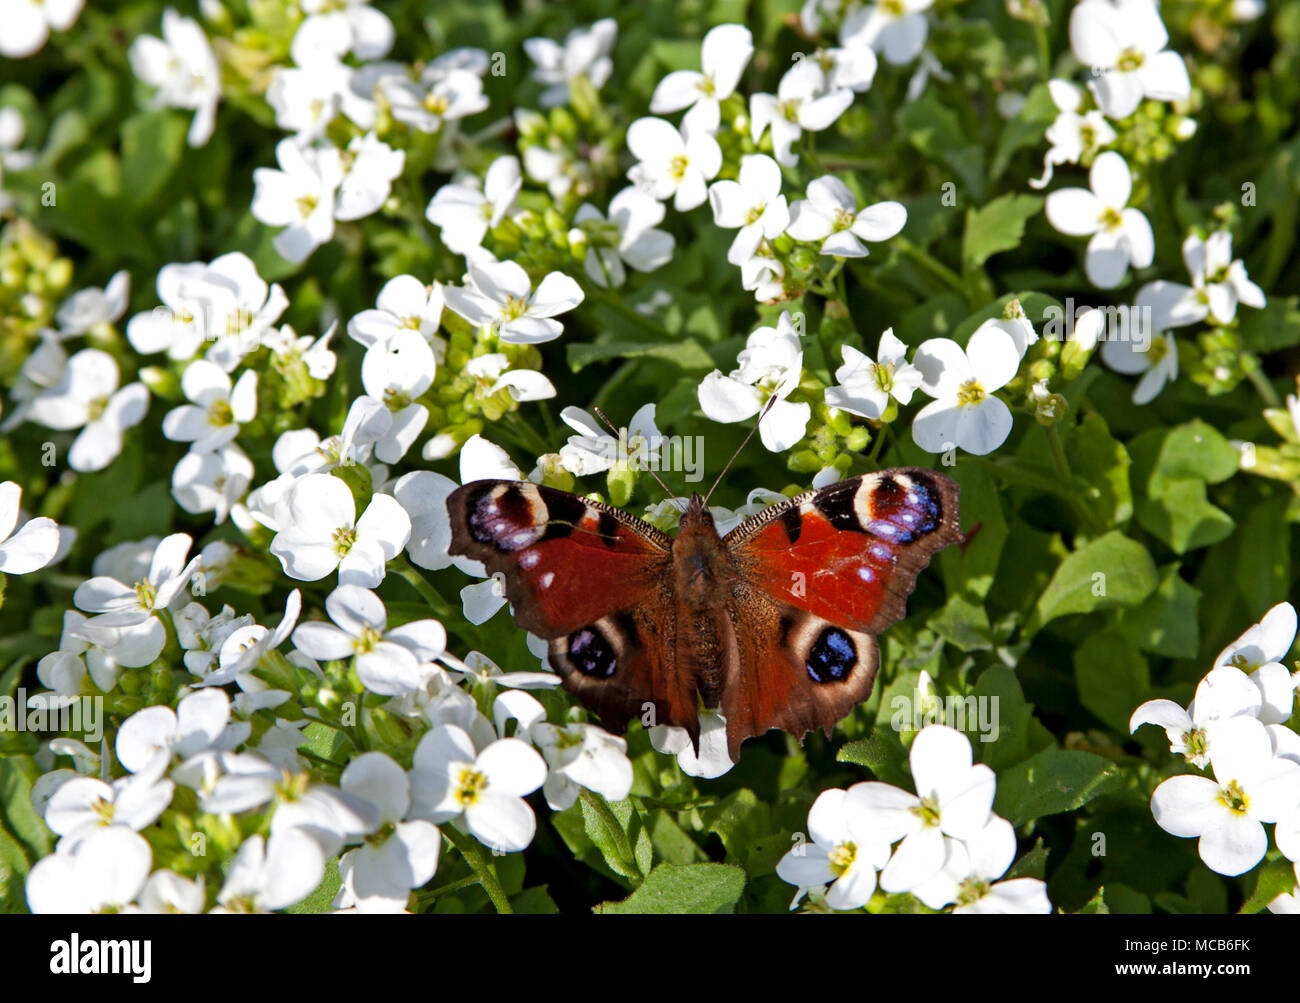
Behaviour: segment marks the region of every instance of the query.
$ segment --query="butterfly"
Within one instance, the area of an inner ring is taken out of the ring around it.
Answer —
[[[870,693],[880,662],[876,636],[903,616],[917,577],[935,552],[959,540],[959,485],[941,474],[921,468],[896,468],[847,479],[774,504],[720,536],[704,498],[695,493],[683,510],[676,537],[612,506],[528,481],[472,480],[448,495],[452,531],[451,553],[483,562],[489,574],[502,573],[516,624],[549,642],[549,660],[567,689],[609,729],[621,735],[631,719],[684,728],[699,750],[699,707],[717,709],[726,722],[728,752],[735,763],[742,741],[777,727],[800,737],[819,727],[829,736],[834,725]]]

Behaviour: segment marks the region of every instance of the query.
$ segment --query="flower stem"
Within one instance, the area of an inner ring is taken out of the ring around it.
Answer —
[[[625,304],[622,300],[595,286],[588,285],[586,289],[587,298],[596,304],[608,310],[659,341],[670,341],[675,340],[673,335],[646,316]]]
[[[1247,365],[1244,370],[1247,378],[1268,406],[1274,408],[1282,407],[1282,403],[1273,387],[1257,363],[1253,365]]]
[[[473,871],[477,881],[491,900],[498,914],[509,914],[513,913],[508,897],[497,878],[489,866],[480,846],[474,838],[457,830],[451,825],[441,827],[442,833],[461,854]]]
[[[429,605],[440,620],[456,620],[461,618],[460,613],[453,608],[409,561],[403,552],[389,562],[393,571],[409,583]]]
[[[961,276],[943,264],[922,248],[903,237],[894,237],[893,245],[918,264],[966,298],[967,288]]]

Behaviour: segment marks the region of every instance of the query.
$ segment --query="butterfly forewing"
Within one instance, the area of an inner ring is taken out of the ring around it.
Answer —
[[[936,551],[962,538],[958,523],[958,486],[945,476],[920,468],[898,468],[848,479],[779,503],[741,523],[723,541],[740,576],[775,599],[851,629],[876,635],[905,615],[905,600],[914,588],[916,577]]]

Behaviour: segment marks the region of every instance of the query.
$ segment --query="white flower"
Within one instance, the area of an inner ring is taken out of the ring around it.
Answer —
[[[825,900],[833,909],[848,910],[861,908],[870,900],[876,889],[878,873],[890,858],[890,844],[880,840],[866,824],[867,818],[854,804],[851,792],[833,787],[819,795],[809,812],[808,823],[810,842],[800,841],[780,859],[776,869],[778,877],[802,890],[829,885]]]
[[[1072,49],[1079,62],[1092,69],[1095,78],[1092,87],[1102,111],[1111,119],[1125,118],[1134,112],[1144,97],[1165,101],[1184,100],[1190,95],[1190,80],[1181,55],[1166,49],[1168,34],[1153,0],[1084,0],[1072,10],[1069,28]]]
[[[1086,252],[1085,269],[1089,281],[1100,288],[1115,288],[1123,282],[1130,265],[1138,269],[1150,266],[1154,255],[1154,240],[1150,224],[1144,214],[1136,208],[1126,208],[1132,189],[1131,173],[1123,157],[1113,150],[1098,154],[1092,165],[1089,176],[1091,191],[1080,188],[1061,189],[1048,194],[1045,204],[1045,213],[1049,222],[1059,231],[1074,236],[1091,236]],[[1087,4],[1109,0],[1085,0]]]
[[[871,47],[864,44],[853,44],[844,46],[818,50],[815,57],[826,75],[828,89],[834,91],[845,87],[859,93],[870,89],[878,68],[878,60]]]
[[[148,408],[149,394],[143,383],[135,382],[119,389],[118,365],[111,355],[98,349],[83,349],[70,358],[57,384],[42,392],[31,401],[28,413],[31,420],[57,430],[81,429],[68,452],[68,463],[75,470],[83,472],[98,471],[109,465],[121,452],[123,431],[141,422]]]
[[[408,473],[399,478],[393,488],[393,495],[406,511],[411,523],[411,533],[407,546],[407,552],[412,562],[421,567],[438,571],[451,565],[452,559],[448,553],[451,537],[451,525],[446,509],[446,497],[459,486],[448,477],[434,472],[421,470]]]
[[[1184,260],[1192,277],[1196,298],[1220,324],[1229,324],[1235,319],[1238,302],[1259,310],[1266,306],[1266,297],[1261,288],[1249,279],[1242,260],[1232,258],[1232,234],[1221,230],[1212,233],[1203,241],[1193,233],[1185,239],[1182,249]]]
[[[1048,81],[1049,92],[1060,113],[1046,131],[1046,137],[1051,145],[1044,159],[1044,175],[1038,179],[1030,179],[1029,183],[1032,188],[1043,188],[1050,182],[1055,166],[1064,163],[1076,164],[1085,153],[1094,152],[1111,144],[1117,138],[1117,134],[1100,111],[1092,110],[1080,114],[1084,93],[1075,85],[1063,80],[1053,79]]]
[[[383,603],[374,593],[356,586],[342,585],[326,597],[325,610],[336,626],[320,621],[301,623],[293,633],[293,642],[296,648],[318,661],[341,660],[354,657],[358,678],[369,691],[388,696],[397,696],[422,688],[432,676],[431,662],[444,652],[447,632],[437,620],[427,619],[410,622],[391,630],[387,629],[387,613]]]
[[[280,128],[293,132],[295,141],[302,145],[309,145],[321,139],[338,114],[350,81],[351,70],[333,58],[312,60],[296,66],[276,68],[264,96],[274,110],[276,123]]]
[[[0,11],[3,15],[5,29],[0,39],[0,56],[11,58],[23,58],[33,55],[45,45],[51,30],[63,31],[71,27],[79,16],[84,5],[84,0],[9,0]]]
[[[790,221],[790,213],[785,196],[781,194],[781,170],[777,163],[766,155],[758,154],[742,157],[738,179],[717,181],[709,187],[709,198],[716,226],[739,230],[728,251],[727,260],[737,265],[753,256],[763,238],[771,240],[783,233]]]
[[[166,350],[170,358],[177,360],[191,359],[207,340],[213,342],[207,353],[208,360],[216,363],[227,372],[233,371],[246,354],[256,350],[288,305],[288,298],[279,284],[270,285],[260,277],[252,260],[241,252],[231,252],[210,261],[166,265],[158,272],[156,288],[163,307],[133,316],[127,326],[127,338],[138,353],[150,354]]]
[[[102,324],[112,324],[122,317],[128,305],[130,285],[129,272],[119,270],[110,279],[104,288],[92,287],[83,289],[68,297],[59,308],[56,317],[61,335],[67,337],[81,335]]]
[[[573,309],[583,301],[584,295],[577,283],[566,274],[556,271],[547,274],[534,291],[526,270],[514,261],[471,263],[468,270],[469,284],[462,288],[450,286],[445,289],[446,306],[475,325],[495,327],[502,342],[514,344],[535,344],[553,340],[563,332],[563,324],[551,318]]]
[[[423,80],[418,83],[398,76],[388,76],[381,79],[380,88],[390,104],[393,118],[421,132],[428,133],[438,132],[444,125],[481,112],[489,106],[489,101],[483,90],[482,79],[472,71],[454,70],[445,75],[427,82]]]
[[[920,54],[928,35],[928,23],[924,12],[933,5],[934,0],[879,0],[869,5],[857,8],[846,16],[840,32],[841,43],[847,46],[868,45],[876,51],[882,52],[887,61],[896,65],[908,63]]]
[[[715,711],[705,708],[700,711],[698,750],[694,746],[688,733],[684,728],[662,725],[654,725],[649,732],[651,745],[660,753],[675,756],[679,767],[687,775],[707,779],[713,779],[727,773],[735,764],[729,756],[725,717]]]
[[[1239,716],[1258,717],[1262,704],[1262,693],[1246,674],[1235,666],[1221,665],[1209,672],[1198,685],[1194,699],[1186,710],[1170,700],[1160,699],[1145,702],[1134,711],[1130,721],[1131,734],[1144,724],[1154,724],[1165,729],[1171,744],[1171,752],[1183,756],[1194,768],[1203,769],[1209,764],[1216,739],[1215,725]]]
[[[1290,718],[1295,694],[1291,674],[1282,662],[1293,645],[1297,631],[1297,616],[1295,608],[1287,601],[1273,606],[1259,623],[1253,626],[1225,648],[1215,660],[1215,668],[1230,666],[1250,674],[1251,681],[1259,688],[1263,700],[1257,717],[1266,725],[1284,723]]]
[[[437,367],[433,350],[419,331],[403,330],[392,336],[387,342],[371,344],[362,360],[362,383],[367,395],[391,414],[391,425],[376,442],[374,449],[376,458],[386,463],[396,463],[402,458],[423,429],[428,417],[428,409],[417,401],[432,384]]]
[[[151,619],[155,611],[167,608],[189,582],[190,574],[199,562],[198,556],[186,563],[192,540],[188,534],[172,534],[159,542],[152,555],[147,574],[129,586],[114,577],[99,575],[81,583],[74,592],[74,602],[81,610],[102,614],[90,620],[91,626],[126,627],[143,623]]]
[[[989,822],[997,781],[992,769],[982,764],[972,765],[972,747],[965,735],[946,725],[928,725],[916,735],[908,755],[917,795],[883,783],[871,782],[853,786],[852,796],[871,831],[888,844],[903,839],[880,875],[880,887],[889,893],[915,890],[937,874],[946,860],[945,837],[962,841],[977,836]]]
[[[319,25],[325,26],[327,31],[341,35],[340,46],[336,51],[340,56],[348,52],[355,54],[359,60],[367,61],[382,58],[391,48],[394,37],[394,28],[386,14],[368,5],[371,0],[301,0],[302,11],[307,15],[294,38],[295,56],[299,50],[299,36]]]
[[[912,439],[926,452],[939,453],[957,447],[976,455],[985,455],[1000,446],[1010,433],[1013,421],[1009,407],[993,393],[1014,378],[1019,367],[1020,355],[1010,334],[996,326],[982,326],[971,335],[965,351],[951,339],[929,339],[917,348],[913,362],[922,375],[921,389],[935,400],[918,412],[912,423]]]
[[[494,395],[504,389],[514,401],[521,402],[548,399],[557,395],[553,384],[539,371],[524,369],[511,369],[507,356],[502,353],[491,353],[468,360],[461,373],[475,381],[477,397],[481,400]]]
[[[565,407],[561,413],[562,420],[580,434],[570,437],[560,451],[560,461],[563,468],[576,475],[583,476],[609,470],[620,464],[625,464],[632,469],[645,469],[658,459],[662,436],[655,423],[655,404],[646,404],[636,411],[626,429],[620,429],[618,440],[605,431],[589,413],[575,407]]]
[[[900,203],[889,201],[873,204],[858,212],[855,198],[844,183],[837,178],[829,175],[810,182],[807,189],[808,199],[796,201],[791,207],[792,220],[787,231],[794,240],[820,242],[821,254],[845,257],[864,257],[869,253],[862,241],[878,242],[888,239],[901,231],[907,220],[906,210]]]
[[[193,915],[202,913],[205,901],[205,883],[202,874],[194,881],[184,878],[169,870],[163,869],[152,873],[139,897],[139,911],[148,914],[188,914]]]
[[[291,829],[273,834],[267,841],[259,833],[244,841],[231,864],[213,912],[228,913],[256,913],[280,910],[303,900],[315,890],[324,875],[325,855],[311,836],[300,830]]]
[[[243,498],[249,488],[254,472],[253,463],[238,446],[232,443],[206,452],[189,452],[176,464],[172,479],[172,494],[181,507],[192,514],[213,512],[215,523],[219,525],[226,520],[233,505]]]
[[[15,481],[0,482],[0,574],[9,575],[27,574],[46,566],[53,560],[59,548],[59,527],[52,519],[41,517],[29,520],[15,532],[20,514],[21,488]]]
[[[197,110],[188,134],[188,145],[198,148],[206,144],[213,132],[217,104],[221,96],[220,69],[207,38],[196,21],[179,15],[175,10],[168,8],[162,14],[162,38],[146,35],[137,36],[127,52],[134,74],[146,83],[159,88],[154,100],[157,105]]]
[[[396,912],[404,909],[411,890],[427,883],[435,874],[441,847],[441,836],[436,826],[424,820],[403,821],[410,807],[410,780],[400,766],[383,752],[367,752],[352,759],[341,775],[339,785],[343,791],[371,802],[378,808],[377,830],[368,836],[362,846],[345,854],[338,863],[342,885],[339,904],[344,900],[361,912]]]
[[[993,815],[983,830],[963,841],[949,839],[945,841],[946,856],[944,865],[935,876],[913,891],[928,908],[939,909],[954,903],[953,914],[1050,914],[1052,910],[1044,882],[1033,878],[1018,878],[1005,881],[997,881],[1012,863],[1016,848],[1014,829],[1005,819]]]
[[[96,830],[78,842],[70,853],[56,852],[39,860],[27,875],[26,888],[28,905],[33,914],[75,914],[120,912],[134,901],[144,888],[152,863],[152,852],[147,841],[126,825],[115,825]]]
[[[252,726],[247,722],[230,722],[231,702],[224,690],[213,687],[194,691],[180,701],[175,711],[164,705],[149,706],[133,714],[123,722],[118,731],[115,748],[119,762],[130,772],[148,776],[173,756],[184,760],[210,750],[229,750],[246,741]]]
[[[575,213],[574,224],[586,233],[588,244],[584,267],[589,278],[601,287],[621,286],[626,278],[624,263],[641,272],[651,272],[671,260],[675,245],[672,235],[654,227],[664,219],[664,205],[635,186],[630,186],[617,193],[609,202],[608,219],[589,203],[583,203]]]
[[[718,369],[705,377],[697,392],[702,410],[712,420],[727,423],[747,420],[760,412],[773,396],[778,400],[763,416],[759,424],[760,439],[769,451],[780,452],[790,448],[803,437],[811,412],[810,404],[789,402],[786,398],[797,388],[802,377],[802,350],[788,310],[783,311],[776,328],[759,328],[748,337],[746,347],[738,356],[739,368],[724,376]]]
[[[1217,726],[1211,764],[1215,779],[1190,775],[1174,776],[1163,782],[1151,796],[1153,819],[1166,831],[1181,838],[1199,837],[1198,853],[1207,866],[1218,873],[1230,876],[1242,874],[1261,862],[1268,847],[1268,838],[1262,824],[1276,822],[1290,815],[1300,803],[1300,764],[1275,756],[1268,731],[1257,719],[1241,716],[1225,720]]]
[[[332,375],[337,365],[337,357],[329,346],[338,324],[336,319],[323,334],[316,338],[306,335],[299,337],[293,327],[286,324],[264,337],[264,343],[284,366],[301,361],[312,378],[324,381]]]
[[[394,149],[378,139],[374,132],[354,137],[341,157],[342,173],[333,208],[335,219],[344,221],[361,219],[379,210],[390,196],[392,182],[401,175],[405,165],[405,151]]]
[[[336,196],[343,179],[343,171],[338,149],[327,146],[303,149],[291,139],[283,139],[276,145],[276,157],[280,169],[256,168],[253,173],[255,188],[250,211],[255,218],[267,225],[285,228],[272,240],[276,251],[289,262],[300,263],[317,247],[333,238]]]
[[[401,275],[387,281],[380,290],[375,308],[362,311],[348,322],[347,332],[351,338],[368,348],[379,343],[385,343],[402,330],[417,330],[434,348],[436,358],[446,345],[437,335],[444,306],[444,289],[437,281],[428,286],[412,275]]]
[[[717,141],[708,132],[685,123],[680,132],[664,119],[645,117],[633,122],[627,132],[627,148],[639,161],[628,172],[628,177],[638,189],[662,201],[672,197],[676,210],[686,212],[702,204],[707,198],[707,183],[716,176],[722,165],[722,153]]]
[[[1139,405],[1147,403],[1156,397],[1167,383],[1178,377],[1178,351],[1174,336],[1169,332],[1155,332],[1145,350],[1133,339],[1108,338],[1102,341],[1100,354],[1104,363],[1118,372],[1128,375],[1143,374],[1134,389],[1132,401]]]
[[[123,825],[137,832],[153,824],[170,804],[175,786],[172,781],[161,777],[161,761],[154,770],[121,778],[110,783],[90,777],[79,777],[62,784],[48,802],[43,816],[48,826],[72,847],[96,830],[113,825]]]
[[[340,584],[353,584],[372,589],[384,579],[386,563],[402,551],[410,534],[410,523],[405,511],[391,496],[376,493],[359,519],[351,492],[342,480],[329,474],[310,474],[296,480],[287,499],[289,522],[272,540],[269,551],[281,560],[286,574],[297,580],[317,581],[338,569]]]
[[[499,739],[477,753],[469,735],[457,725],[443,724],[431,730],[421,740],[414,753],[412,773],[412,815],[438,823],[462,818],[469,831],[484,845],[504,853],[522,850],[531,843],[536,827],[535,816],[523,798],[544,784],[547,768],[541,756],[525,742],[516,738]]]
[[[701,52],[702,71],[680,70],[671,72],[658,83],[651,100],[649,110],[656,116],[688,108],[687,117],[691,120],[692,126],[710,132],[716,131],[720,123],[720,103],[733,94],[753,53],[753,38],[749,29],[739,24],[722,24],[712,28],[703,38]]]
[[[524,40],[524,50],[535,65],[533,77],[546,86],[540,98],[541,107],[547,108],[565,104],[569,99],[569,83],[580,76],[586,77],[594,89],[599,90],[610,76],[613,66],[610,55],[617,36],[617,22],[612,18],[604,18],[584,29],[580,27],[569,32],[563,45],[543,36]]]
[[[826,92],[826,75],[819,65],[811,59],[802,59],[783,75],[776,95],[757,93],[750,97],[750,137],[756,144],[770,125],[773,155],[781,166],[792,167],[798,162],[791,148],[805,131],[822,131],[834,123],[853,101],[854,93],[846,88]]]
[[[890,327],[881,335],[878,353],[879,362],[873,362],[871,358],[849,345],[842,345],[841,352],[844,364],[835,371],[836,385],[825,390],[825,400],[828,405],[868,419],[880,421],[892,397],[901,404],[909,403],[914,392],[924,382],[921,371],[906,361],[907,346],[896,337]]]
[[[469,185],[453,183],[442,186],[429,202],[425,215],[429,222],[440,228],[442,241],[447,248],[458,254],[468,254],[480,248],[487,233],[500,224],[513,208],[522,185],[519,160],[511,154],[495,159],[484,176],[482,191]]]
[[[195,360],[186,367],[181,379],[181,389],[190,404],[177,407],[164,416],[163,433],[170,440],[191,443],[191,451],[201,453],[221,448],[234,440],[239,432],[241,424],[249,422],[257,415],[257,372],[246,370],[235,384],[221,367],[206,360]]]

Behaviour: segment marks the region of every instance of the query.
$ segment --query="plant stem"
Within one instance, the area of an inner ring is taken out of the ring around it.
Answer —
[[[441,832],[461,854],[473,871],[477,881],[491,900],[498,914],[512,914],[513,910],[506,894],[497,878],[489,866],[481,848],[474,838],[457,830],[451,825],[446,825],[441,828]]]
[[[410,584],[432,608],[436,616],[441,620],[461,618],[461,614],[453,608],[409,561],[403,552],[388,563],[393,570]]]
[[[922,248],[903,237],[895,237],[893,243],[895,247],[964,297],[967,298],[967,288],[961,276],[943,264]]]
[[[673,335],[650,319],[598,287],[587,286],[587,297],[596,304],[607,309],[626,321],[659,341],[670,341],[675,340]]]
[[[1282,403],[1273,387],[1256,362],[1255,365],[1248,366],[1245,372],[1248,379],[1268,406],[1274,408],[1282,407]]]

